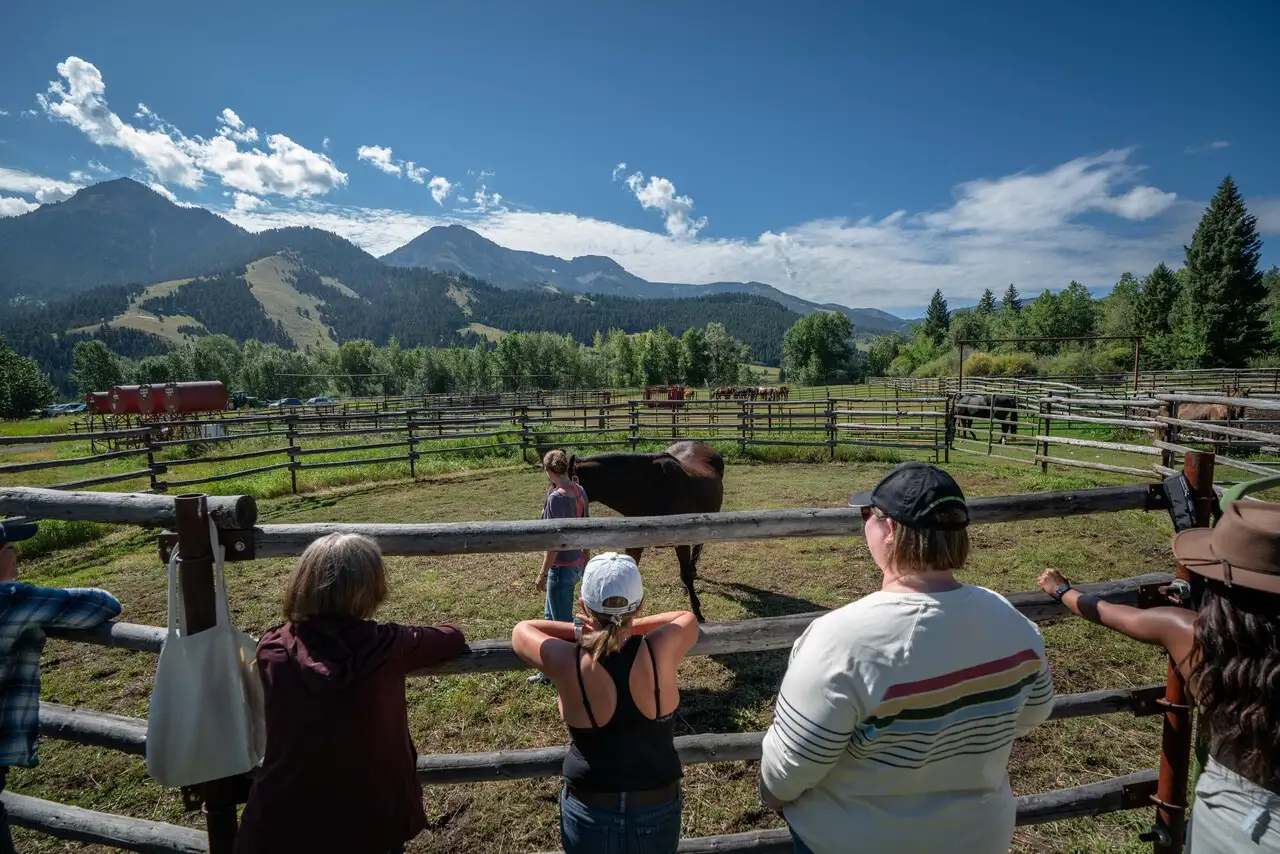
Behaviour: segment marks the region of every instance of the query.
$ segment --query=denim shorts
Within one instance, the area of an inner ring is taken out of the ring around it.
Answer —
[[[658,805],[619,810],[585,804],[569,795],[563,787],[560,799],[562,846],[565,854],[675,854],[680,843],[683,794]]]
[[[581,566],[551,566],[548,571],[544,615],[544,619],[565,622],[573,622],[574,614],[574,597],[575,587],[582,570]]]

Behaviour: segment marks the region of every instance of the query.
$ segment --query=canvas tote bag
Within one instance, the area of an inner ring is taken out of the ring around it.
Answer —
[[[184,624],[181,628],[182,596],[177,577],[178,549],[172,551],[168,569],[168,634],[159,659],[151,695],[146,744],[146,768],[151,777],[166,787],[188,786],[248,772],[260,762],[265,752],[265,729],[262,687],[256,665],[256,641],[231,624],[223,568],[225,551],[218,541],[216,526],[210,523],[215,569],[216,626],[187,637]]]

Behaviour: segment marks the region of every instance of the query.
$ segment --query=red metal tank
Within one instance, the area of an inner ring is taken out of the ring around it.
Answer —
[[[183,414],[201,412],[224,411],[227,405],[227,393],[225,385],[220,381],[195,381],[193,382],[167,383],[164,388],[164,400],[163,409],[171,414]]]
[[[163,387],[146,384],[138,385],[139,413],[148,415],[164,411],[163,396]]]
[[[111,396],[110,392],[90,392],[85,396],[86,409],[89,414],[103,414],[111,412]]]
[[[138,386],[114,386],[110,392],[110,411],[115,414],[140,414],[139,406],[140,402]]]

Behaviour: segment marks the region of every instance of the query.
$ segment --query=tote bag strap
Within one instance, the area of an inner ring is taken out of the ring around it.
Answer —
[[[167,597],[168,619],[168,639],[172,639],[180,634],[185,636],[185,628],[181,604],[181,595],[177,575],[177,566],[179,558],[179,552],[176,543],[171,551],[168,566],[168,593]]]
[[[223,628],[231,626],[231,621],[224,574],[225,547],[220,544],[216,525],[210,518],[209,526],[214,564],[214,574],[216,617],[216,625]]]

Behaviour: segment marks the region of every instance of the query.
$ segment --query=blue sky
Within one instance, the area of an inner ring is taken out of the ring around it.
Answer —
[[[0,212],[14,216],[96,180],[124,175],[151,183],[179,201],[207,206],[252,229],[304,222],[335,230],[380,255],[440,222],[463,221],[504,245],[559,255],[606,254],[645,278],[664,281],[762,280],[812,299],[914,312],[938,286],[957,305],[1013,281],[1027,294],[1076,279],[1096,288],[1165,260],[1177,264],[1203,205],[1228,171],[1238,180],[1266,235],[1280,236],[1280,168],[1274,156],[1280,71],[1272,59],[1280,6],[1259,0],[1230,3],[981,3],[572,2],[334,3],[219,3],[194,15],[148,0],[123,3],[17,4],[0,15],[12,34],[0,62]]]

